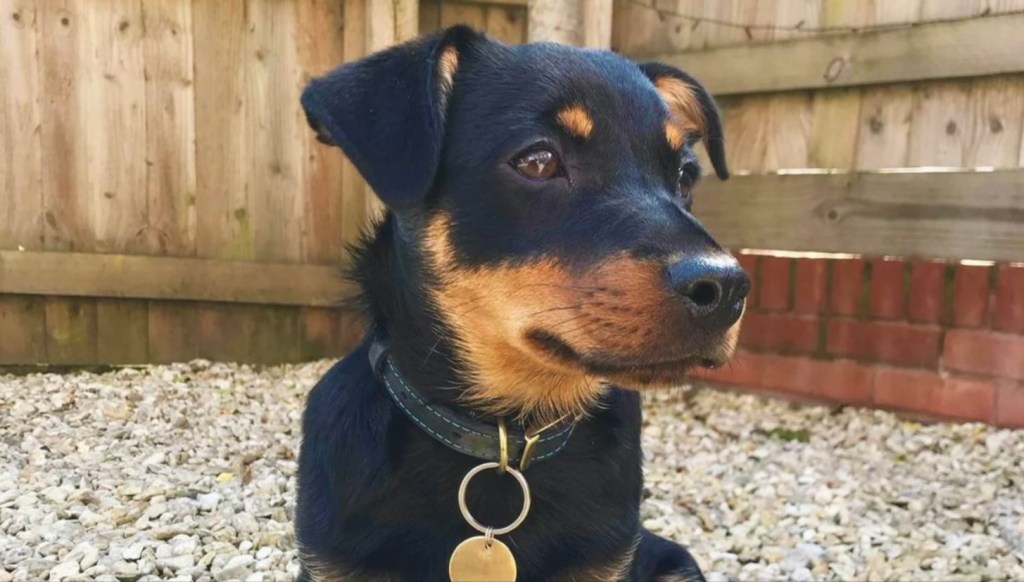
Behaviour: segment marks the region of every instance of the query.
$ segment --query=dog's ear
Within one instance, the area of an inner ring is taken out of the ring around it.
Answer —
[[[719,179],[726,180],[729,176],[725,155],[725,144],[721,118],[716,104],[707,89],[694,78],[677,68],[660,63],[640,63],[640,68],[651,81],[667,105],[675,121],[682,124],[688,132],[700,135]]]
[[[316,131],[321,142],[341,148],[385,204],[394,209],[408,208],[421,200],[432,186],[440,159],[447,103],[459,65],[460,56],[471,43],[481,41],[486,38],[467,27],[457,25],[441,33],[424,37],[393,47],[340,67],[324,76],[312,80],[304,91],[301,100],[310,126]]]

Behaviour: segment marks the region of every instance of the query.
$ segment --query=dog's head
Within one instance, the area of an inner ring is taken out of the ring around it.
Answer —
[[[322,140],[342,148],[393,214],[399,236],[428,276],[428,293],[442,325],[457,345],[459,358],[475,388],[467,396],[496,411],[567,411],[589,403],[607,380],[628,387],[677,384],[691,367],[721,365],[733,351],[749,282],[735,260],[718,246],[689,210],[701,171],[693,148],[702,141],[719,178],[727,178],[721,122],[713,99],[697,81],[675,68],[658,64],[637,65],[612,53],[548,44],[505,46],[461,26],[349,63],[310,85],[302,99],[308,118]]]

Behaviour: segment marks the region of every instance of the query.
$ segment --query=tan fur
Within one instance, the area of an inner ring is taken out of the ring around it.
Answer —
[[[571,105],[564,108],[558,112],[557,117],[558,123],[563,126],[570,135],[585,139],[589,138],[593,129],[594,123],[593,119],[587,110],[580,105]]]
[[[439,90],[440,91],[439,100],[442,106],[442,110],[446,110],[448,101],[454,86],[454,78],[458,69],[459,63],[458,53],[456,47],[452,46],[446,46],[442,50],[438,60]]]
[[[683,133],[702,133],[705,126],[705,122],[696,91],[692,86],[674,77],[665,76],[657,79],[655,85],[659,93],[670,109],[673,122],[683,129]]]
[[[553,259],[541,259],[525,264],[492,266],[470,269],[462,268],[455,259],[449,237],[450,219],[441,213],[430,222],[425,240],[425,252],[439,283],[431,298],[456,335],[453,339],[465,356],[473,387],[465,397],[468,403],[487,412],[552,419],[566,413],[575,414],[589,408],[603,391],[606,379],[615,379],[628,386],[677,385],[681,374],[678,364],[667,363],[633,373],[594,377],[576,361],[567,361],[537,347],[526,336],[531,329],[555,334],[578,354],[610,354],[627,362],[662,354],[661,360],[678,359],[682,354],[666,351],[679,344],[678,334],[686,323],[684,308],[665,285],[661,265],[653,261],[638,261],[624,254],[608,258],[602,265],[583,273],[573,273]]]
[[[666,139],[672,149],[679,150],[683,145],[685,138],[683,129],[673,121],[667,121],[664,126]]]

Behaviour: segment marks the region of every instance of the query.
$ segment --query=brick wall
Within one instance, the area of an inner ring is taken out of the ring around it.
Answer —
[[[732,363],[705,376],[711,382],[784,393],[800,397],[879,407],[950,419],[988,422],[1003,426],[1024,427],[1024,265],[968,266],[941,262],[876,259],[800,259],[744,254],[739,257],[754,283],[743,325],[740,347]]]

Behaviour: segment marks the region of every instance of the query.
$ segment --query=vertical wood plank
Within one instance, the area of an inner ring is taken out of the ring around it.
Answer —
[[[419,30],[420,34],[424,34],[436,31],[440,29],[440,16],[441,0],[420,0],[419,17]]]
[[[341,334],[341,318],[337,309],[302,307],[300,311],[300,359],[305,360],[312,360],[324,358],[331,358],[340,356],[339,345]]]
[[[74,298],[47,298],[45,305],[46,335],[46,363],[58,365],[84,365],[98,363],[96,302],[92,299]]]
[[[105,364],[140,364],[148,362],[148,307],[146,302],[120,299],[96,299],[97,337],[97,362]]]
[[[891,87],[864,89],[862,99],[856,161],[856,168],[861,169],[871,169],[901,167],[906,165],[913,95],[912,89],[905,86],[889,86]]]
[[[0,0],[0,137],[0,249],[24,248],[34,250],[43,247],[43,204],[40,131],[40,94],[38,62],[38,9],[35,2],[28,0]],[[0,365],[44,363],[46,357],[44,300],[38,297],[0,295]]]
[[[338,149],[324,146],[315,139],[315,133],[308,129],[300,107],[296,103],[292,106],[298,117],[299,142],[304,160],[303,171],[303,204],[302,256],[303,262],[333,262],[342,259],[345,233],[343,227],[343,157]],[[300,91],[311,77],[321,75],[339,65],[344,58],[344,23],[343,4],[335,0],[299,0],[296,4],[299,66],[301,71]]]
[[[486,30],[487,22],[484,6],[477,4],[443,0],[440,9],[440,24],[442,29],[458,24],[465,24],[477,30]]]
[[[256,314],[261,307],[251,305],[203,303],[196,308],[197,325],[195,338],[199,357],[216,361],[229,362],[247,362],[253,355],[253,339],[256,328]]]
[[[92,201],[94,231],[96,235],[96,252],[147,252],[144,236],[148,213],[146,195],[146,92],[144,78],[143,28],[141,0],[109,0],[104,2],[90,2],[82,7],[84,47],[88,59],[85,64],[86,94],[85,142],[90,174],[88,193]]]
[[[790,168],[804,168],[808,166],[810,136],[812,117],[812,101],[810,92],[794,92],[768,97],[768,117],[760,122],[767,124],[767,139],[763,162],[759,168],[763,171],[771,171]]]
[[[246,35],[245,0],[192,1],[194,39],[194,78],[197,193],[196,197],[197,237],[197,254],[204,258],[251,259],[255,257],[254,236],[250,213],[248,172],[249,168],[251,133],[247,112],[248,108],[246,88]]]
[[[860,125],[861,90],[857,88],[815,92],[813,97],[811,130],[808,165],[814,168],[828,168],[849,169],[854,166],[856,155],[856,147]]]
[[[1024,124],[1024,77],[1016,76],[972,80],[969,92],[969,122],[965,132],[963,164],[968,167],[990,166],[1000,168],[1017,167]]]
[[[527,33],[529,42],[553,42],[571,45],[579,45],[581,41],[580,25],[581,19],[580,0],[528,0],[528,22]],[[442,22],[445,18],[445,5],[442,5]]]
[[[0,204],[0,249],[35,249],[42,247],[42,203],[39,128],[40,121],[36,37],[37,18],[35,3],[27,0],[0,0],[0,137]]]
[[[485,30],[488,34],[496,39],[509,44],[520,44],[526,42],[526,11],[518,7],[502,6],[489,6],[486,11],[486,21]]]
[[[297,262],[301,255],[300,235],[302,230],[304,162],[300,145],[308,138],[309,129],[298,114],[301,85],[301,72],[297,64],[296,15],[294,3],[263,0],[247,0],[247,44],[243,66],[246,70],[245,98],[248,104],[246,121],[251,133],[248,173],[249,185],[249,215],[254,237],[254,258],[261,261]]]
[[[612,0],[589,0],[581,2],[580,8],[581,14],[581,46],[600,49],[609,49],[611,44],[612,12],[613,8]]]
[[[185,1],[168,2],[159,0],[144,0],[143,11],[145,30],[144,48],[146,101],[146,192],[148,207],[148,224],[145,235],[145,249],[147,253],[180,256],[194,256],[196,252],[196,162],[195,141],[193,36],[191,2]]]
[[[150,301],[148,308],[148,323],[147,328],[148,360],[153,363],[163,363],[189,361],[198,357],[197,322],[197,310],[199,304],[190,302],[178,302]]]
[[[38,297],[5,295],[0,297],[0,365],[20,365],[46,362],[45,302],[43,298]]]
[[[65,0],[37,4],[37,23],[39,62],[41,176],[44,216],[43,247],[49,250],[91,251],[94,247],[95,235],[92,222],[93,202],[90,196],[86,102],[86,70],[91,68],[87,40],[83,36],[89,27],[82,0]]]
[[[910,131],[907,163],[912,166],[940,166],[959,167],[963,165],[964,159],[965,142],[969,119],[967,88],[958,82],[940,82],[919,85],[915,90],[914,103]]]
[[[350,160],[346,157],[343,161],[342,170],[343,191],[341,232],[345,242],[353,242],[357,240],[367,221],[368,200],[375,196]],[[344,9],[344,35],[343,42],[344,60],[347,62],[356,60],[365,56],[366,46],[365,23],[366,19],[365,0],[345,0]]]

